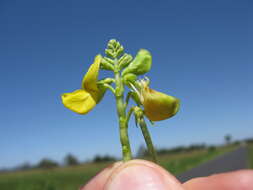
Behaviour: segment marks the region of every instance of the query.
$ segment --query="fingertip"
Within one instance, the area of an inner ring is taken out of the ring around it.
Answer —
[[[123,190],[127,189],[136,190],[143,190],[141,189],[150,190],[156,189],[162,190],[166,190],[170,189],[177,190],[181,190],[183,189],[180,183],[173,175],[169,173],[164,169],[155,163],[144,160],[132,160],[127,162],[118,162],[110,166],[103,170],[89,181],[86,185],[79,189],[82,190],[111,190],[118,189]]]
[[[132,160],[121,165],[121,166],[114,170],[107,183],[105,186],[105,190],[118,190],[116,189],[127,190],[129,189],[134,190],[143,190],[141,189],[150,190],[166,190],[170,189],[177,190],[182,190],[182,187],[178,180],[175,177],[159,166],[151,162],[142,160]]]
[[[92,178],[88,183],[81,187],[80,186],[80,190],[102,190],[104,187],[108,179],[113,171],[122,164],[121,160],[120,162],[117,162],[110,165],[104,169]]]

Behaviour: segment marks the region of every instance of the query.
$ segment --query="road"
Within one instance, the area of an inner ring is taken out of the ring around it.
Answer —
[[[244,169],[248,168],[247,157],[247,151],[246,147],[241,147],[236,150],[232,152],[230,152],[216,158],[216,159],[209,161],[194,168],[176,177],[180,180],[178,181],[184,182],[190,179],[195,177],[208,176],[212,174],[226,172],[240,169]]]

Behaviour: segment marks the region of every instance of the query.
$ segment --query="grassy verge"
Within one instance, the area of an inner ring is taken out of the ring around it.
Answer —
[[[218,156],[230,151],[234,150],[235,149],[234,145],[229,147],[224,147],[218,148],[215,150],[205,150],[193,151],[189,153],[182,153],[174,155],[168,155],[161,157],[160,158],[160,165],[161,165],[171,173],[175,175],[177,175],[193,168],[200,164],[213,159],[217,157]]]
[[[253,168],[253,143],[252,143],[248,145],[248,149],[249,159],[249,166],[252,170]]]
[[[70,190],[77,189],[103,168],[111,163],[107,163],[95,164],[85,164],[80,166],[72,167],[61,168],[48,170],[35,170],[19,172],[15,172],[0,174],[0,189],[3,190],[60,190]],[[231,151],[235,147],[226,147],[224,148],[218,148],[215,150],[201,150],[184,153],[175,154],[159,156],[161,165],[172,173],[174,174],[178,174],[194,167],[201,163],[214,158],[226,152]]]

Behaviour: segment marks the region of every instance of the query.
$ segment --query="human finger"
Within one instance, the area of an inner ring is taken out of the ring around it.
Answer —
[[[237,190],[252,190],[253,188],[253,170],[239,170],[237,171],[219,174],[212,175],[207,177],[203,177],[192,179],[184,183],[183,186],[186,190]]]
[[[102,190],[104,187],[109,177],[114,170],[122,164],[122,162],[117,162],[115,163],[110,165],[104,169],[91,179],[87,184],[80,188],[80,190]]]
[[[143,160],[131,160],[133,161],[126,162],[122,164],[113,171],[108,179],[107,184],[106,182],[104,190],[130,190],[128,189],[135,190],[167,190],[171,189],[176,190],[183,190],[183,188],[179,181],[175,177],[159,166],[151,162]]]

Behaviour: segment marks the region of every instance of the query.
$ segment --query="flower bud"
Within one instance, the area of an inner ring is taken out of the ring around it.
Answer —
[[[129,83],[133,83],[131,84],[135,83],[135,82],[137,78],[137,76],[131,73],[127,73],[129,74],[124,75],[123,80],[124,84],[129,85]]]
[[[121,55],[124,51],[124,47],[122,46],[120,46],[116,51],[116,53],[117,57]]]
[[[105,54],[109,57],[115,58],[115,56],[114,52],[110,49],[106,49],[105,52]]]
[[[101,61],[101,69],[108,70],[109,70],[113,71],[114,69],[114,67],[112,63],[111,64],[111,59],[106,57],[104,57]]]
[[[124,51],[124,47],[117,41],[115,39],[111,39],[108,43],[107,48],[105,51],[106,55],[113,58],[119,57],[123,52]]]
[[[128,66],[132,60],[133,59],[131,55],[127,54],[125,54],[119,59],[118,63],[119,61],[119,70],[120,70]]]
[[[146,73],[150,70],[152,63],[152,57],[149,51],[145,50],[146,49],[141,49],[137,54],[134,60],[123,70],[122,74],[123,76],[129,73],[132,73],[136,75],[141,75]]]

